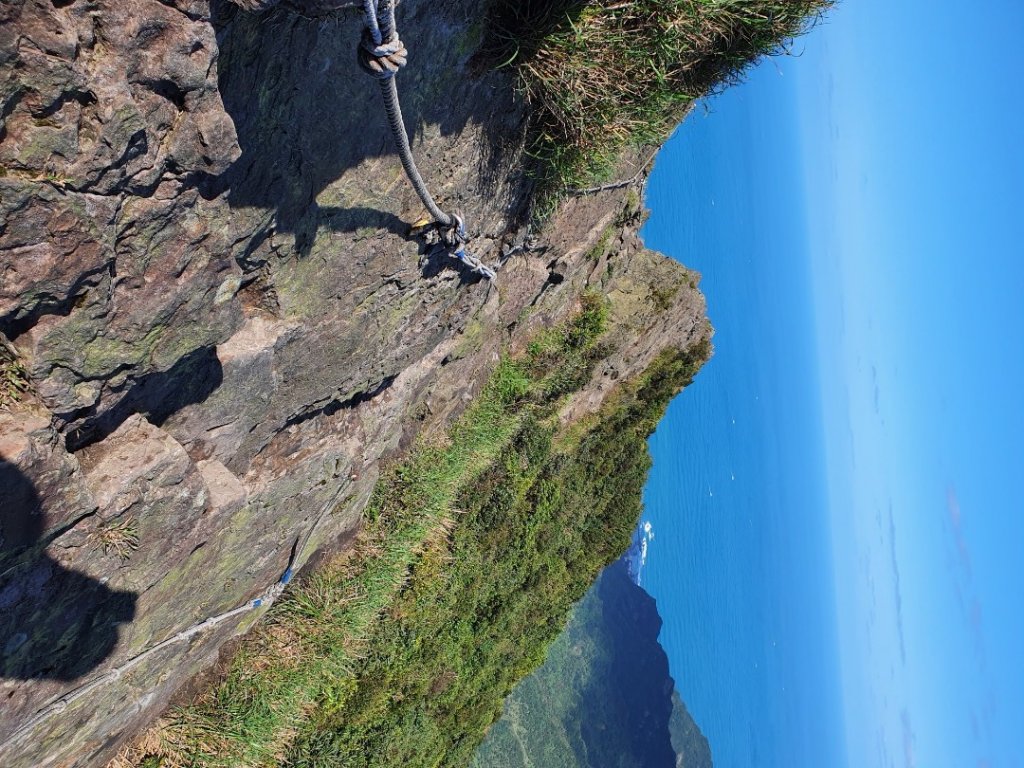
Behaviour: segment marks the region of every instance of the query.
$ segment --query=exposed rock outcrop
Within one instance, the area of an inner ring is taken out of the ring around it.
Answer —
[[[406,233],[422,211],[392,152],[377,94],[354,63],[360,20],[347,3],[293,0],[258,14],[273,3],[194,0],[9,0],[0,7],[0,334],[13,344],[29,390],[0,403],[0,764],[8,768],[101,765],[123,740],[160,711],[178,687],[211,663],[223,643],[256,620],[258,609],[182,637],[180,633],[258,596],[284,572],[353,530],[375,482],[378,464],[424,431],[441,429],[471,399],[502,350],[566,315],[588,285],[610,295],[614,325],[609,355],[582,396],[566,407],[567,420],[596,408],[615,380],[642,369],[664,346],[690,344],[708,333],[693,275],[640,245],[624,190],[570,202],[533,246],[502,256],[525,240],[522,220],[529,189],[516,158],[525,115],[506,74],[471,75],[467,64],[480,38],[480,0],[404,0],[399,19],[413,59],[399,81],[421,168],[442,204],[465,213],[478,257],[501,268],[496,288],[446,259],[424,259],[421,245]]]

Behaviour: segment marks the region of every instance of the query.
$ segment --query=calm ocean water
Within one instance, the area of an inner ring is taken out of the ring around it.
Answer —
[[[820,410],[808,268],[800,211],[800,168],[779,167],[775,148],[796,140],[795,118],[776,82],[779,74],[772,61],[754,72],[748,83],[712,100],[710,114],[694,113],[660,153],[646,195],[652,215],[643,232],[647,244],[703,273],[702,286],[716,330],[714,358],[673,403],[650,443],[655,462],[645,493],[645,520],[653,530],[641,583],[656,600],[664,622],[661,637],[677,687],[710,742],[717,768],[764,766],[820,767],[842,765],[831,556],[823,485]]]

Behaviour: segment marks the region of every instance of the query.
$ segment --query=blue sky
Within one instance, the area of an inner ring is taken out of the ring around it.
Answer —
[[[851,766],[1024,766],[1024,403],[1024,85],[1024,4],[1017,2],[952,3],[858,0],[839,5],[826,24],[796,46],[801,58],[782,61],[777,69],[795,97],[809,254],[815,307],[846,736]]]

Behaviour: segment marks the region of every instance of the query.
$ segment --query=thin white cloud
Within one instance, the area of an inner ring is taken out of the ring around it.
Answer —
[[[981,601],[973,583],[973,561],[964,527],[962,510],[955,488],[952,484],[947,487],[947,500],[948,524],[954,555],[953,560],[955,564],[953,570],[954,585],[957,601],[960,606],[966,628],[972,639],[979,667],[985,668],[986,659],[986,645],[984,635],[983,609]]]
[[[891,568],[892,569],[896,623],[900,650],[901,662],[906,666],[906,653],[901,585],[895,538],[896,532],[892,501],[890,499],[888,507],[889,541]]]
[[[916,735],[912,727],[910,716],[908,710],[904,708],[901,712],[901,717],[902,739],[905,763],[906,768],[916,768]]]

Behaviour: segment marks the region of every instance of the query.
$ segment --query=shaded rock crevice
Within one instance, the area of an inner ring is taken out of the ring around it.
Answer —
[[[398,376],[393,374],[373,385],[342,398],[333,398],[323,405],[315,404],[301,412],[287,418],[283,425],[284,429],[295,426],[314,418],[321,416],[331,416],[344,409],[354,409],[387,391]]]

